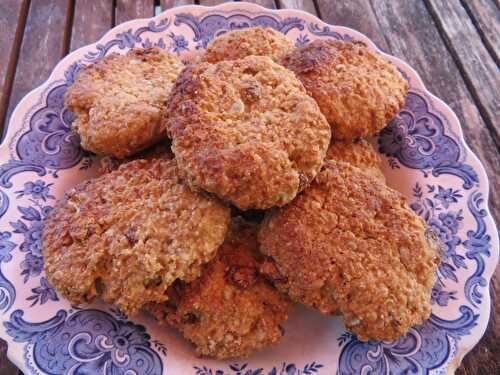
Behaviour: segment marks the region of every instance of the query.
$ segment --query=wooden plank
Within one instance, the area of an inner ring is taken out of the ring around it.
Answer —
[[[8,360],[7,355],[7,343],[3,340],[0,337],[0,374],[5,375],[17,375],[20,373],[18,369]]]
[[[498,65],[500,62],[499,54],[500,52],[500,13],[498,1],[492,0],[482,0],[466,1],[462,0],[462,4],[474,21],[476,27],[479,31],[484,43],[495,60]]]
[[[199,5],[208,6],[213,6],[221,4],[227,2],[226,0],[199,0]]]
[[[276,5],[274,0],[244,0],[248,2],[257,4],[265,7],[275,9]],[[199,4],[201,5],[208,6],[213,6],[228,2],[227,0],[199,0]]]
[[[7,347],[8,347],[6,342],[0,338],[0,374],[5,375],[22,375],[22,374],[18,368],[16,367],[8,360],[7,355]]]
[[[164,11],[174,7],[185,5],[191,5],[195,4],[195,0],[161,0],[160,3],[162,11]]]
[[[322,20],[333,25],[341,25],[353,28],[369,37],[381,50],[388,51],[387,43],[383,35],[380,31],[377,19],[374,14],[372,7],[369,0],[332,1],[330,0],[317,0],[318,10]]]
[[[7,111],[9,99],[11,91],[15,68],[20,48],[28,6],[27,1],[9,0],[0,2],[0,46],[2,46],[2,53],[0,53],[0,136],[3,132],[4,122]]]
[[[83,46],[96,42],[106,32],[113,26],[113,11],[114,13],[113,3],[107,0],[76,0],[72,28],[70,50],[72,51]]]
[[[500,342],[500,266],[497,266],[496,271],[491,280],[490,285],[491,305],[490,320],[484,336],[483,336],[478,345],[473,348],[471,352],[467,354],[458,370],[456,371],[456,375],[462,375],[497,374],[500,372],[500,348],[498,343]]]
[[[39,0],[30,2],[21,48],[17,65],[7,114],[8,119],[13,110],[20,100],[30,91],[38,86],[46,80],[55,66],[67,52],[69,41],[69,31],[72,9],[70,0]]]
[[[276,9],[276,4],[275,0],[246,0],[244,1],[260,5],[267,8]]]
[[[317,16],[317,11],[313,0],[277,0],[278,6],[279,8],[284,9],[295,9],[302,10]]]
[[[500,178],[496,172],[500,169],[500,162],[497,149],[453,58],[448,51],[437,27],[423,2],[372,0],[374,10],[382,30],[388,41],[391,53],[406,61],[416,69],[428,89],[449,104],[460,120],[467,142],[476,155],[480,158],[489,176],[491,186],[490,191],[490,209],[498,223],[500,216],[500,202],[499,198]],[[500,337],[500,273],[496,272],[490,288],[493,302],[492,318],[485,336],[477,347],[466,357],[457,374],[493,374],[498,363],[498,344]]]
[[[116,0],[115,19],[115,24],[117,25],[124,22],[138,18],[148,18],[154,16],[154,0]]]
[[[444,0],[426,0],[429,9],[440,29],[450,51],[455,58],[458,66],[462,72],[466,82],[486,123],[490,129],[493,138],[498,147],[500,147],[500,105],[500,97],[497,92],[500,84],[500,77],[498,67],[487,50],[466,11],[459,2],[452,2]]]
[[[468,143],[490,173],[492,207],[498,223],[500,217],[500,176],[493,172],[500,170],[500,161],[497,156],[497,148],[480,114],[455,62],[447,49],[431,16],[422,2],[387,2],[383,0],[373,0],[374,9],[383,33],[386,35],[391,53],[409,63],[419,74],[430,91],[448,103],[458,116]]]

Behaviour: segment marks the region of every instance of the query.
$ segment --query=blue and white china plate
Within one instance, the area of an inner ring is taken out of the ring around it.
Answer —
[[[7,136],[0,149],[0,336],[9,343],[8,357],[26,374],[166,374],[221,375],[378,374],[448,374],[454,372],[463,357],[479,340],[486,329],[490,312],[489,283],[498,261],[499,252],[498,233],[488,207],[488,181],[483,166],[465,143],[459,121],[447,105],[427,91],[417,73],[402,60],[382,54],[397,66],[408,80],[411,88],[404,108],[375,141],[384,159],[384,172],[389,184],[406,195],[412,208],[428,222],[445,244],[444,258],[432,294],[432,316],[425,324],[412,328],[407,335],[394,342],[361,342],[345,329],[339,317],[328,317],[304,308],[297,309],[285,327],[286,335],[280,345],[258,353],[247,359],[227,362],[197,358],[189,344],[173,331],[159,326],[146,315],[130,320],[116,309],[98,302],[88,306],[73,307],[50,286],[44,276],[41,239],[42,221],[65,190],[97,173],[97,160],[81,150],[77,139],[70,131],[73,115],[64,108],[63,95],[81,66],[97,60],[112,52],[124,53],[131,47],[159,46],[188,60],[200,53],[211,39],[227,30],[258,25],[270,26],[284,33],[299,46],[319,37],[363,41],[371,48],[381,53],[367,37],[349,28],[327,25],[310,14],[293,10],[270,10],[247,3],[229,3],[213,8],[189,6],[171,9],[153,18],[130,21],[113,28],[98,42],[75,51],[62,60],[45,83],[28,94],[17,107],[10,121]]]

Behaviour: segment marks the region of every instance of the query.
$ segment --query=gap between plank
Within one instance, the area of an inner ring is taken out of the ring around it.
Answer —
[[[485,107],[482,103],[480,99],[477,91],[472,83],[471,79],[466,72],[460,58],[454,48],[450,39],[447,35],[446,31],[438,15],[428,0],[424,0],[425,5],[438,29],[446,48],[452,57],[468,89],[481,117],[486,125],[486,127],[496,147],[500,149],[500,138],[496,131],[495,127],[488,115]]]
[[[500,61],[494,47],[491,44],[482,30],[476,18],[465,0],[460,0],[462,6],[465,10],[472,22],[476,30],[479,35],[481,40],[485,46],[486,49],[494,61],[498,68],[500,65]]]
[[[112,0],[112,12],[111,17],[112,17],[111,21],[112,27],[116,26],[116,14],[117,4],[117,0]]]
[[[313,1],[314,6],[317,14],[317,17],[321,20],[323,20],[322,13],[321,15],[320,8],[318,2],[318,0],[310,0]]]
[[[64,46],[63,57],[67,55],[70,51],[71,45],[71,40],[74,17],[75,10],[76,8],[75,4],[75,0],[69,0],[68,3],[69,3],[66,16],[66,20],[64,33],[63,44]]]

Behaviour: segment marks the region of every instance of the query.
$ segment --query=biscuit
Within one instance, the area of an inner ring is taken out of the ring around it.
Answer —
[[[174,81],[183,68],[182,62],[175,56],[165,52],[159,48],[154,47],[145,49],[132,49],[125,55],[111,54],[99,61],[83,68],[78,74],[74,83],[68,89],[65,95],[65,105],[77,116],[71,127],[80,136],[82,148],[100,155],[107,155],[122,158],[132,155],[163,138],[161,122],[164,105]]]
[[[194,193],[180,182],[175,161],[164,159],[135,160],[122,165],[115,171],[82,183],[68,192],[64,199],[60,200],[44,222],[43,237],[45,269],[49,282],[73,304],[89,302],[98,294],[106,302],[115,304],[125,313],[134,315],[146,302],[166,300],[165,291],[177,279],[192,280],[199,276],[202,265],[214,257],[217,249],[223,241],[228,228],[230,217],[229,209],[212,198]]]
[[[364,172],[369,174],[384,181],[386,181],[381,169],[381,158],[379,154],[369,142],[363,139],[357,139],[352,142],[334,141],[329,148],[325,160],[340,161],[349,163],[363,170]]]
[[[351,43],[330,39],[316,40],[295,50],[283,59],[283,65],[294,72],[304,85],[309,93],[317,102],[321,110],[332,126],[332,137],[337,140],[350,141],[359,137],[369,138],[377,133],[390,122],[403,106],[408,89],[408,83],[396,68],[377,53],[370,51],[363,43]]]
[[[403,196],[380,181],[348,163],[328,161],[311,186],[286,207],[274,210],[265,220],[259,232],[260,251],[271,258],[261,268],[281,291],[286,292],[293,300],[318,309],[324,313],[341,313],[348,329],[356,333],[359,339],[393,340],[405,334],[411,326],[421,323],[429,317],[431,293],[439,260],[437,242],[427,231],[425,222],[407,207]]]
[[[169,324],[179,329],[187,339],[195,345],[198,354],[222,359],[248,356],[251,352],[278,343],[284,332],[280,325],[287,319],[291,305],[288,299],[281,294],[258,273],[261,256],[258,252],[255,226],[244,222],[236,217],[225,241],[218,251],[217,257],[206,265],[200,278],[190,283],[178,283],[169,289],[170,299],[164,304],[150,304],[147,308],[160,322]]]
[[[224,61],[214,64],[203,63],[184,69],[175,84],[167,106],[168,117],[166,127],[172,139],[172,150],[189,184],[196,189],[200,188],[215,194],[242,209],[265,209],[276,205],[281,206],[289,202],[310,183],[321,167],[330,139],[330,127],[313,99],[308,96],[303,86],[294,74],[266,57],[250,56],[240,60]]]
[[[166,142],[161,142],[139,152],[132,157],[128,157],[124,159],[119,159],[115,157],[111,156],[105,156],[99,159],[99,171],[102,175],[102,173],[108,173],[113,171],[119,168],[123,164],[127,163],[134,160],[143,159],[174,159],[174,156],[170,148],[170,143]]]
[[[211,41],[203,55],[202,60],[210,63],[214,63],[225,60],[237,60],[252,55],[270,57],[275,63],[280,63],[284,56],[293,50],[294,46],[291,40],[281,33],[269,27],[261,27],[257,27],[235,30],[227,32]]]

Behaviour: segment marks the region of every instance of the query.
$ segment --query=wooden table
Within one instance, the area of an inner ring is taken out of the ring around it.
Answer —
[[[366,34],[383,50],[401,58],[417,70],[429,90],[449,104],[459,118],[469,145],[485,166],[491,182],[490,208],[497,222],[500,218],[500,162],[499,154],[500,140],[499,62],[500,40],[500,5],[498,0],[256,0],[250,1],[271,8],[296,8],[312,13],[331,24],[349,26]],[[18,102],[32,89],[44,82],[58,61],[68,53],[84,45],[95,42],[105,32],[117,24],[132,19],[152,16],[158,11],[185,4],[217,5],[225,1],[217,0],[80,0],[0,0],[0,133]],[[480,343],[465,359],[459,370],[458,374],[500,374],[500,273],[496,272],[491,284],[493,303],[492,317],[487,331]],[[6,343],[0,342],[0,374],[10,375],[19,373],[5,357]]]

